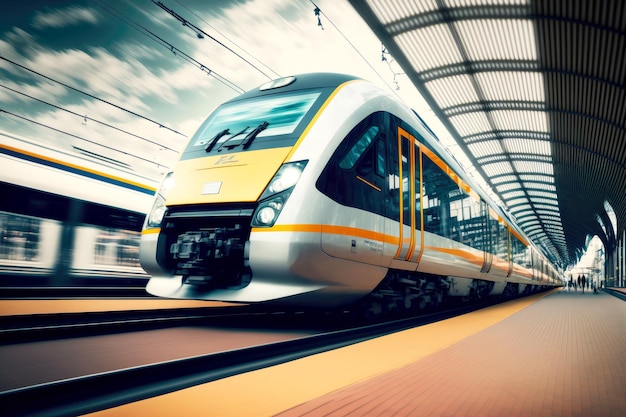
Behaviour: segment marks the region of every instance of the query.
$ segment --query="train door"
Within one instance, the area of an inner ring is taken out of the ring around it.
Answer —
[[[422,242],[420,204],[420,153],[415,137],[397,124],[391,123],[396,129],[396,141],[391,140],[390,155],[389,159],[391,162],[389,180],[390,202],[387,206],[391,212],[388,217],[396,221],[388,221],[387,226],[388,234],[398,236],[398,240],[390,245],[388,253],[393,253],[393,258],[389,267],[410,270],[415,270],[421,254]]]

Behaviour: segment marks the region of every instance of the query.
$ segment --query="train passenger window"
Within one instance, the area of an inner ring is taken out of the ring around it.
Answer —
[[[459,188],[455,182],[435,163],[428,156],[424,155],[422,162],[422,186],[424,218],[424,230],[438,235],[454,239],[460,242],[460,237],[457,213],[452,212],[457,200],[462,196],[459,192]]]
[[[511,233],[511,260],[516,264],[526,268],[531,268],[531,258],[530,247],[525,245],[515,234]]]
[[[482,249],[482,244],[484,232],[484,216],[480,202],[464,192],[460,191],[465,197],[457,200],[453,203],[452,212],[452,216],[458,218],[458,226],[460,234],[460,242],[476,249]]]
[[[10,213],[0,212],[0,259],[23,261],[37,261],[40,256],[40,235],[42,234],[41,219]]]
[[[376,145],[376,174],[382,177],[386,176],[385,175],[385,144],[383,140],[379,140]]]
[[[350,169],[354,167],[357,162],[361,157],[373,141],[380,129],[378,126],[370,126],[360,138],[352,147],[339,164],[340,167],[344,169]]]
[[[356,125],[340,144],[317,181],[316,186],[320,191],[341,204],[362,209],[379,214],[383,213],[384,200],[382,196],[386,170],[386,147],[385,136],[381,130],[384,123],[384,113],[374,113]]]

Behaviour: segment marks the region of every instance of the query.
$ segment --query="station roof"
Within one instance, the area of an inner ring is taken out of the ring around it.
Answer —
[[[353,6],[382,42],[385,48],[420,92],[482,177],[525,233],[554,261],[566,266],[577,261],[589,235],[598,235],[610,249],[624,229],[626,221],[626,3],[622,0],[418,0],[349,0]]]

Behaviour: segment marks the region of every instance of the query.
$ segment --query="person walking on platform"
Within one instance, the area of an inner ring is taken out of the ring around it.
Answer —
[[[585,291],[586,279],[585,275],[583,274],[581,281],[582,285],[582,289],[583,295]]]
[[[575,289],[577,293],[577,288],[580,286],[581,282],[581,276],[579,275],[577,279],[577,283],[575,283]]]

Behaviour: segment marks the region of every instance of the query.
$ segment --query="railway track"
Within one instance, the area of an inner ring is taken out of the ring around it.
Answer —
[[[69,338],[76,338],[117,333],[132,332],[185,325],[204,324],[218,320],[226,323],[242,316],[247,318],[268,313],[244,307],[200,308],[160,309],[151,310],[117,311],[52,314],[39,314],[33,315],[0,317],[0,346],[28,342],[38,342],[50,340]]]
[[[48,286],[26,286],[22,287],[16,286],[0,286],[0,298],[7,299],[55,299],[78,298],[144,298],[149,299],[154,297],[146,292],[145,286],[91,286],[81,286],[56,287]]]
[[[292,338],[288,340],[245,347],[225,351],[166,361],[93,374],[13,389],[0,392],[0,408],[5,416],[25,416],[29,415],[62,416],[88,413],[198,385],[241,373],[272,366],[292,360],[346,346],[370,339],[452,317],[494,304],[494,302],[471,305],[418,317],[325,332],[318,334]]]

